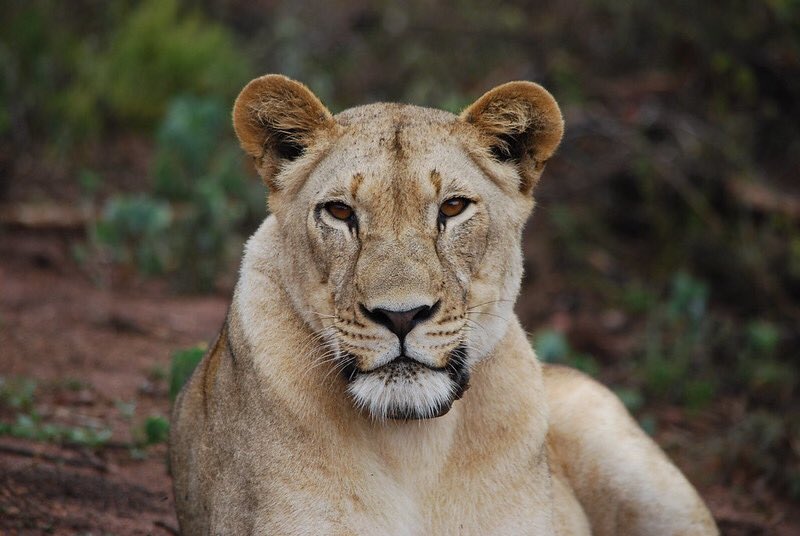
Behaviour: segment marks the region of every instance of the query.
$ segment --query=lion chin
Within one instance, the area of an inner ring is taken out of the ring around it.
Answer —
[[[447,366],[440,368],[432,368],[403,355],[380,367],[369,371],[359,370],[352,362],[345,370],[345,376],[348,382],[347,390],[357,407],[377,420],[391,419],[400,420],[419,420],[439,417],[448,413],[455,401],[460,399],[469,386],[469,372],[459,352],[454,352]]]

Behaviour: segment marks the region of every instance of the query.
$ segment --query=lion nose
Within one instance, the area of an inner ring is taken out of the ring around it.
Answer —
[[[362,310],[368,318],[384,326],[398,336],[402,342],[405,337],[416,325],[432,316],[438,304],[438,302],[432,306],[425,305],[404,311],[392,311],[387,309],[379,308],[369,310],[362,306]]]

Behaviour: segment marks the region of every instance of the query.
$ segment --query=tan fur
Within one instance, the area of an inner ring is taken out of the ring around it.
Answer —
[[[534,202],[530,192],[560,139],[564,124],[554,99],[540,86],[527,82],[513,82],[490,91],[458,117],[444,112],[397,104],[364,105],[332,117],[306,87],[283,77],[269,76],[251,81],[236,101],[233,120],[238,137],[270,188],[271,215],[248,242],[229,315],[218,339],[175,403],[170,451],[179,521],[183,534],[387,534],[391,535],[488,534],[716,534],[714,524],[693,488],[608,391],[579,373],[541,367],[512,311],[522,275],[521,231]],[[401,345],[397,336],[370,316],[372,310],[400,311],[430,306],[431,315],[413,327]],[[456,196],[473,200],[460,215],[442,221],[438,206]],[[324,207],[331,200],[351,206],[358,223],[336,220]],[[421,420],[391,419],[399,415]]]

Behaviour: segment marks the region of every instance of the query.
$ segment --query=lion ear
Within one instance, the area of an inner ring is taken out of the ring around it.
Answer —
[[[475,126],[483,136],[494,158],[503,163],[511,163],[517,166],[522,179],[520,190],[526,193],[530,193],[541,175],[545,164],[555,151],[559,144],[563,135],[564,123],[561,112],[553,96],[540,85],[525,81],[517,81],[503,84],[489,91],[462,112],[461,119]]]
[[[314,138],[323,130],[331,127],[334,122],[331,114],[321,102],[305,85],[281,75],[266,75],[250,81],[239,94],[233,107],[233,125],[241,146],[246,153],[254,158],[257,168],[269,187],[275,189],[274,177],[282,165],[300,157]]]

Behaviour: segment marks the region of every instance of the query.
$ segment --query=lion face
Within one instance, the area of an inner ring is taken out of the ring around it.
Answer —
[[[500,95],[503,107],[488,93],[461,116],[412,106],[379,104],[350,109],[333,118],[305,87],[282,77],[261,77],[244,89],[234,109],[234,122],[243,146],[254,158],[271,191],[270,206],[278,220],[289,256],[284,282],[294,307],[328,348],[325,363],[344,376],[351,400],[373,418],[427,419],[446,413],[467,387],[473,365],[492,351],[510,322],[521,275],[520,232],[534,202],[529,192],[560,138],[561,118],[553,101],[556,118],[546,116],[526,92],[528,109],[518,105],[520,89]],[[518,83],[549,105],[552,97],[535,84]],[[550,148],[541,145],[555,127],[559,134]],[[504,122],[505,131],[492,131]]]
[[[368,106],[338,119],[347,126],[310,175],[294,204],[301,207],[306,220],[300,223],[312,245],[316,277],[305,286],[305,295],[317,297],[311,307],[321,314],[317,321],[324,327],[348,380],[348,390],[358,405],[379,417],[432,417],[445,413],[454,399],[460,397],[468,383],[470,354],[475,356],[485,319],[469,307],[500,299],[497,291],[477,297],[472,286],[476,277],[492,277],[491,289],[499,289],[503,275],[479,273],[488,248],[492,218],[492,198],[502,194],[450,136],[449,116],[441,117],[442,123],[434,125],[415,120],[420,111],[412,107],[397,108],[387,115]],[[373,119],[366,133],[362,118],[378,113],[380,125]],[[487,304],[487,309],[495,309],[497,304]]]

